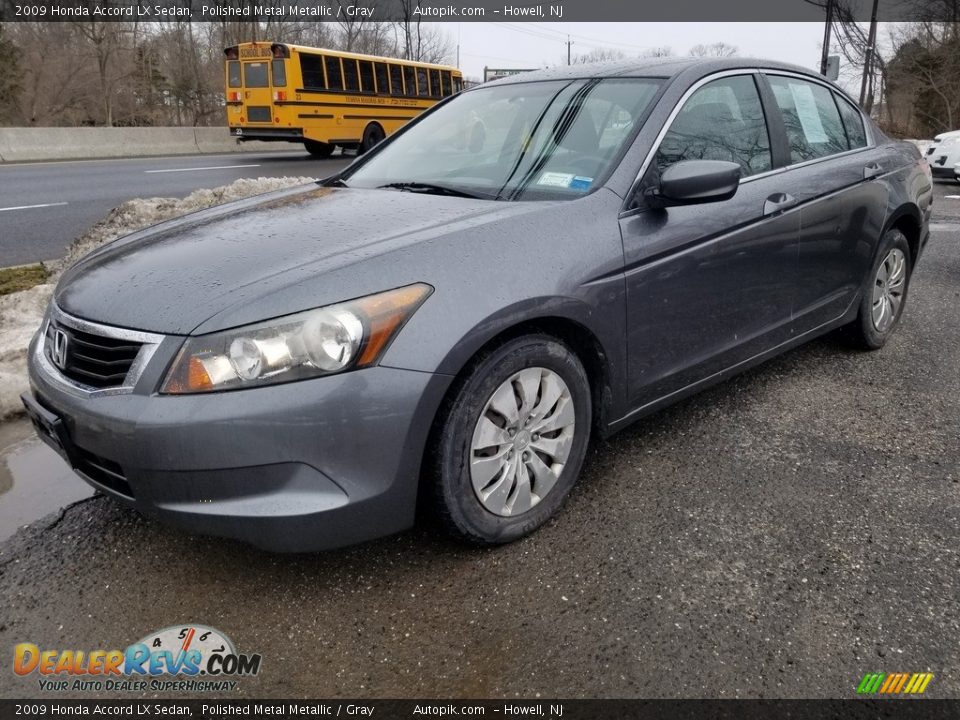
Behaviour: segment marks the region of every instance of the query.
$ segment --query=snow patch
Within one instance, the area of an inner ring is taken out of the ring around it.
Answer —
[[[131,233],[169,219],[217,205],[255,195],[313,182],[311,177],[282,177],[276,178],[240,179],[226,186],[197,190],[183,199],[167,198],[136,199],[124,203],[111,211],[105,218],[72,243],[63,259],[46,264],[52,273],[47,282],[29,289],[0,297],[0,421],[23,412],[19,396],[29,388],[26,367],[27,346],[33,334],[40,327],[44,312],[60,275],[85,255],[104,244]]]

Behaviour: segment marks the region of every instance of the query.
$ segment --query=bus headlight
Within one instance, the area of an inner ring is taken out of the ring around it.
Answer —
[[[370,366],[376,363],[397,333],[434,289],[428,285],[419,283],[350,301],[232,330],[188,338],[168,373],[161,390],[164,394],[186,394],[255,387],[304,379]]]

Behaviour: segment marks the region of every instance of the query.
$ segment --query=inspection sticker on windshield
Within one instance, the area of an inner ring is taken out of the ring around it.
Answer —
[[[593,182],[593,178],[578,176],[569,173],[549,172],[543,172],[537,181],[538,185],[553,187],[568,188],[583,191],[588,190]]]

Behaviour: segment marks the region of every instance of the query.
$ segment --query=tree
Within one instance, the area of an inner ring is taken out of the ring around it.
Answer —
[[[642,58],[659,58],[672,57],[673,55],[671,47],[667,46],[659,46],[642,51],[638,56]]]
[[[738,46],[729,45],[722,41],[709,44],[697,44],[690,49],[689,55],[693,57],[730,57],[738,55]]]
[[[0,123],[6,123],[11,122],[17,113],[19,97],[22,90],[20,83],[20,73],[18,67],[18,50],[12,39],[5,34],[3,24],[0,22],[0,67],[6,69],[0,75]]]
[[[603,48],[598,47],[591,49],[588,53],[575,55],[572,60],[572,64],[581,64],[597,62],[620,60],[626,57],[625,53],[617,49]]]

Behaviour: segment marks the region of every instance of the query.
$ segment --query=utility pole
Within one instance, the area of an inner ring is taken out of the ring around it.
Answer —
[[[827,72],[829,51],[832,33],[832,26],[833,6],[834,0],[826,0],[826,11],[824,35],[822,46],[822,52],[820,70],[821,75],[826,76]]]
[[[568,52],[568,56],[567,61],[568,66],[571,65],[571,47],[573,43],[570,39],[570,37],[568,34],[568,39],[566,43]]]
[[[867,47],[865,52],[863,73],[860,96],[860,106],[869,113],[871,108],[866,107],[867,95],[868,78],[872,78],[872,69],[875,50],[877,26],[878,0],[873,0],[870,29],[869,31]],[[872,106],[872,98],[870,103]]]

